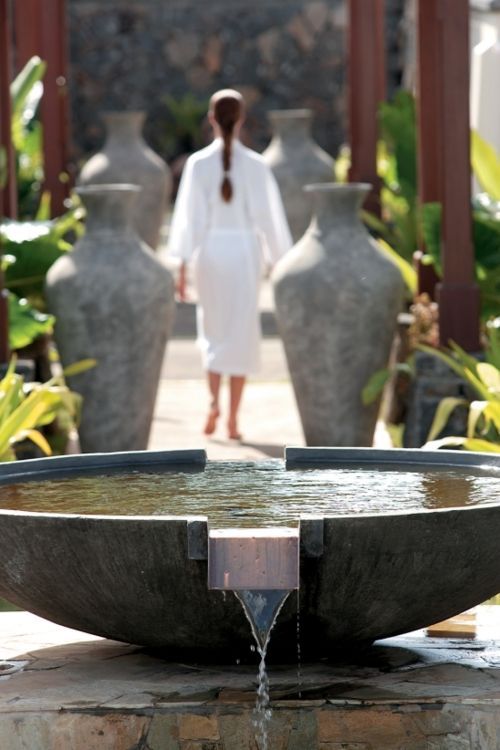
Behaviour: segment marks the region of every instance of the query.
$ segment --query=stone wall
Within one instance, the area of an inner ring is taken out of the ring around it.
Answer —
[[[145,109],[148,115],[145,131],[146,138],[156,150],[169,160],[184,150],[201,145],[199,141],[182,135],[196,119],[197,104],[202,109],[213,90],[230,85],[241,90],[250,108],[244,140],[260,151],[270,139],[266,111],[277,108],[311,107],[315,113],[314,133],[317,141],[333,155],[344,139],[346,120],[346,0],[121,0],[68,0],[70,41],[70,74],[72,97],[72,126],[76,161],[98,148],[102,142],[103,130],[98,112],[108,109]],[[400,82],[402,53],[400,22],[404,0],[387,0],[387,50],[389,89],[393,90]],[[187,122],[176,122],[166,100],[166,95],[182,101],[187,112]],[[209,137],[206,131],[201,140]]]

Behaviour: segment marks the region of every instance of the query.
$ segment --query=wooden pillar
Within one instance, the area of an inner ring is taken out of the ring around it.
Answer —
[[[17,218],[17,195],[15,157],[11,139],[11,109],[10,86],[12,79],[12,47],[11,28],[8,0],[0,0],[0,146],[5,157],[6,177],[6,183],[4,188],[0,188],[0,217]]]
[[[442,162],[441,129],[440,125],[442,113],[441,87],[436,71],[440,70],[441,40],[441,17],[436,0],[418,0],[418,11],[417,56],[418,61],[417,74],[418,174],[418,188],[420,205],[430,202],[442,202],[443,191],[442,184]],[[425,292],[434,300],[435,288],[439,280],[433,266],[425,266],[420,262],[425,249],[422,238],[420,248],[415,254],[419,293]]]
[[[69,107],[67,77],[67,37],[65,0],[14,0],[17,59],[17,65],[20,69],[32,55],[38,55],[47,65],[44,81],[44,90],[40,110],[43,130],[44,170],[45,178],[43,188],[51,193],[51,208],[53,217],[64,211],[64,200],[68,196],[69,186],[67,182],[61,181],[61,176],[67,174],[69,157]]]
[[[480,301],[478,288],[474,280],[474,251],[472,238],[470,143],[469,106],[469,0],[437,0],[441,15],[439,24],[441,43],[440,57],[437,74],[440,86],[440,147],[442,151],[442,197],[443,211],[442,234],[442,254],[443,280],[437,289],[440,323],[440,344],[447,345],[451,339],[470,352],[480,351],[479,330]]]
[[[366,203],[366,208],[380,215],[380,181],[377,174],[377,166],[376,153],[379,136],[378,121],[378,104],[386,98],[385,30],[384,0],[349,0],[349,33],[348,100],[349,122],[349,141],[351,149],[351,165],[349,176],[350,182],[368,182],[375,186]]]

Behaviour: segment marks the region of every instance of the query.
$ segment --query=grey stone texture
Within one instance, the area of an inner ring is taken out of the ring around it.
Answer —
[[[301,240],[277,263],[272,274],[278,327],[282,337],[307,445],[328,446],[372,446],[378,411],[378,402],[365,407],[361,398],[362,391],[372,374],[386,366],[403,297],[403,282],[398,268],[383,255],[359,219],[359,209],[370,186],[356,184],[310,186],[315,205],[315,218]]]
[[[273,139],[262,155],[272,170],[278,182],[293,240],[297,242],[302,236],[309,225],[313,214],[313,199],[311,194],[305,193],[303,189],[306,184],[322,182],[331,182],[335,181],[334,160],[313,141],[311,135],[312,111],[307,109],[287,110],[269,112],[269,116],[273,129]]]
[[[154,150],[167,160],[193,148],[192,138],[176,136],[176,126],[165,100],[167,93],[179,101],[189,92],[199,101],[206,102],[214,90],[230,85],[240,89],[247,100],[249,111],[244,137],[250,146],[262,151],[268,143],[271,135],[266,115],[270,110],[309,107],[315,112],[314,138],[329,153],[334,155],[346,136],[346,50],[347,0],[196,0],[100,0],[69,0],[70,82],[75,163],[79,163],[102,145],[104,129],[99,113],[105,110],[136,109],[148,112],[144,135]],[[400,84],[402,70],[402,41],[400,25],[404,0],[387,0],[387,62],[389,93]]]
[[[130,224],[134,201],[139,189],[125,185],[82,187],[78,192],[87,210],[86,233],[75,245],[73,251],[57,260],[47,275],[46,290],[49,308],[57,317],[54,335],[63,366],[88,358],[98,360],[95,368],[67,379],[70,387],[83,396],[83,410],[79,433],[83,452],[92,452],[146,449],[166,343],[172,327],[175,309],[173,276],[148,247],[141,241]]]
[[[160,240],[160,230],[164,221],[171,194],[172,180],[170,170],[167,165],[142,139],[142,128],[145,116],[144,112],[107,112],[102,115],[107,129],[107,138],[102,151],[92,157],[83,167],[78,178],[78,185],[130,183],[142,187],[132,211],[132,224],[143,241],[152,249],[156,249]]]
[[[125,517],[42,514],[2,510],[0,514],[0,598],[67,627],[131,643],[161,648],[164,657],[228,662],[249,660],[249,623],[234,595],[208,590],[207,563],[200,554],[190,555],[190,523],[193,517]],[[343,657],[346,653],[359,653],[373,640],[418,629],[450,617],[490,598],[499,591],[498,540],[500,532],[500,506],[495,504],[442,510],[323,518],[323,551],[318,555],[302,549],[300,564],[300,631],[302,659]],[[23,480],[33,480],[33,493],[42,479],[84,475],[99,472],[141,470],[168,471],[180,461],[193,463],[187,470],[203,472],[202,454],[163,453],[120,456],[78,456],[26,461],[21,468],[0,464],[0,482],[12,482],[23,471]],[[367,451],[364,459],[360,451],[334,449],[329,455],[322,448],[318,462],[316,451],[294,450],[289,459],[308,461],[317,468],[362,467],[365,461],[396,469],[414,462],[425,473],[426,451]],[[270,663],[295,663],[297,656],[297,598],[291,595],[283,606],[272,633],[268,656]],[[484,466],[484,456],[450,451],[429,452],[431,466]],[[488,458],[489,466],[500,466],[500,457]]]

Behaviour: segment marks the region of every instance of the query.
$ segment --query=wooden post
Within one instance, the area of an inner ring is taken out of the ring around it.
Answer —
[[[366,208],[380,216],[380,180],[377,174],[377,142],[379,137],[378,120],[378,109],[380,102],[386,98],[385,39],[385,12],[384,0],[349,0],[349,49],[348,83],[349,139],[351,150],[351,165],[349,176],[350,182],[367,182],[373,184],[373,190],[366,203]]]
[[[442,151],[442,201],[443,205],[442,250],[443,279],[437,290],[440,322],[440,343],[447,346],[452,339],[469,352],[480,351],[479,328],[480,301],[478,288],[474,280],[474,251],[472,240],[470,148],[469,101],[469,0],[439,0],[441,51],[436,73],[440,86],[440,147]]]
[[[441,133],[441,87],[436,71],[440,70],[441,40],[441,18],[436,0],[418,0],[417,67],[418,187],[420,205],[430,202],[442,202],[443,197],[442,180],[442,148],[440,139]],[[419,250],[415,254],[419,293],[425,292],[434,300],[435,288],[439,278],[432,266],[426,266],[421,263],[421,257],[426,250],[421,238]]]
[[[14,0],[17,59],[18,68],[22,67],[33,55],[37,55],[46,62],[47,68],[44,79],[44,90],[40,111],[43,130],[44,170],[44,189],[51,193],[51,211],[53,216],[61,214],[64,210],[64,202],[69,192],[69,184],[61,180],[61,176],[67,175],[69,146],[69,106],[67,80],[67,36],[65,0]]]
[[[11,139],[11,109],[10,86],[12,79],[12,49],[11,28],[8,4],[8,0],[0,0],[0,143],[6,162],[6,183],[4,188],[0,188],[0,217],[17,218],[17,194],[15,157]]]

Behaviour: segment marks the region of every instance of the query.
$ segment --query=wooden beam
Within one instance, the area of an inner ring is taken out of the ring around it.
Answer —
[[[12,79],[12,53],[11,22],[7,0],[0,0],[0,145],[6,160],[6,186],[0,190],[0,217],[17,218],[17,194],[15,156],[11,138],[11,107],[10,86]]]
[[[373,190],[366,203],[366,208],[380,215],[380,182],[377,172],[377,163],[376,154],[379,135],[378,120],[378,109],[380,102],[386,98],[385,23],[385,9],[384,0],[349,0],[348,85],[349,141],[351,149],[351,165],[349,176],[350,182],[367,182],[373,184]]]
[[[69,104],[67,80],[67,36],[65,0],[14,0],[17,59],[18,68],[22,67],[33,55],[37,55],[46,62],[47,68],[44,79],[44,92],[40,107],[40,113],[43,130],[44,172],[45,177],[43,188],[51,193],[51,211],[53,216],[58,215],[64,211],[64,202],[69,192],[69,184],[60,178],[68,174],[69,150]]]
[[[440,128],[439,141],[442,154],[442,173],[441,177],[443,214],[442,229],[442,257],[443,279],[437,290],[440,321],[440,343],[447,346],[451,339],[470,352],[480,351],[479,328],[480,306],[479,290],[474,280],[475,264],[472,237],[470,147],[469,102],[469,0],[436,0],[439,9],[440,57],[436,74],[440,88]]]
[[[442,186],[442,148],[440,140],[441,132],[441,87],[436,71],[440,69],[441,41],[440,25],[441,21],[437,0],[418,0],[417,37],[417,132],[418,154],[418,189],[420,205],[431,202],[442,202],[443,191]],[[439,279],[433,267],[421,264],[421,257],[425,252],[425,246],[421,237],[419,250],[415,254],[419,293],[426,293],[435,300],[435,288]]]

